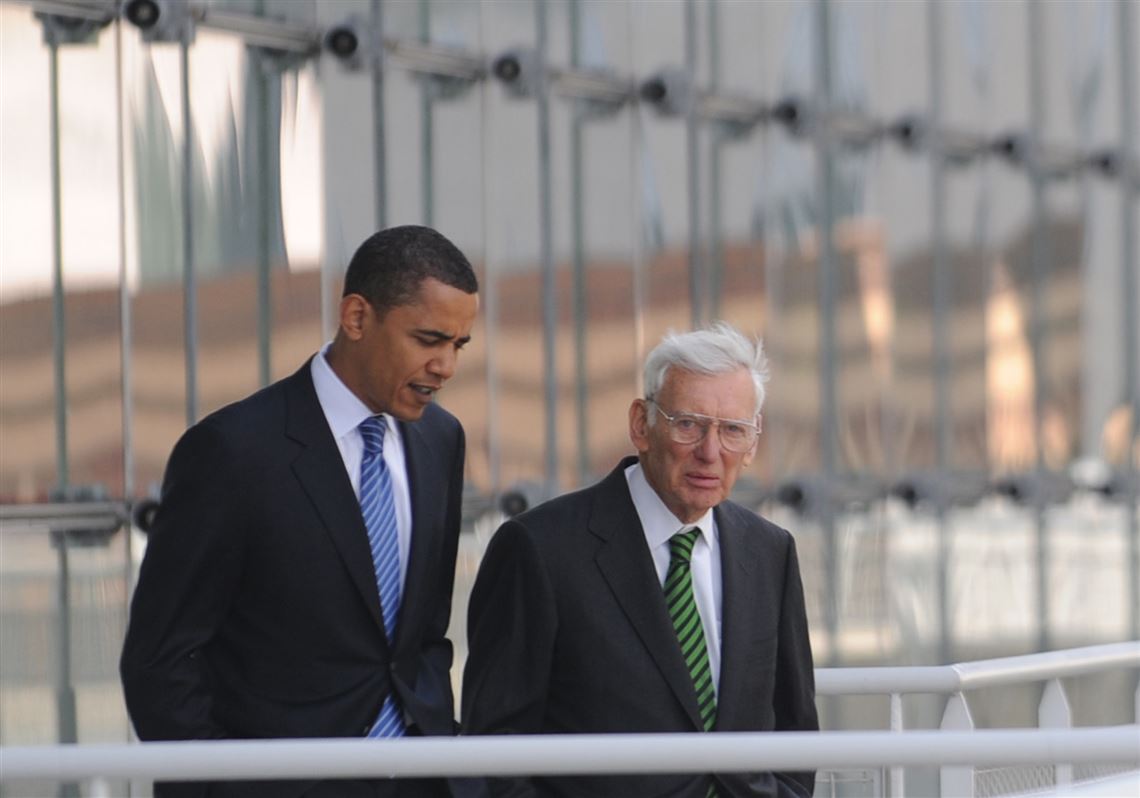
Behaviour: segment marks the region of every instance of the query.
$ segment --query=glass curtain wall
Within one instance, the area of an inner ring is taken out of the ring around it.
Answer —
[[[736,497],[793,531],[799,547],[818,663],[932,663],[1135,637],[1140,617],[1137,589],[1137,198],[1137,10],[1115,2],[743,3],[720,0],[443,0],[208,3],[199,22],[146,35],[122,18],[85,28],[41,21],[33,4],[0,1],[0,224],[0,499],[3,509],[0,743],[117,740],[130,736],[115,669],[132,577],[146,538],[117,524],[156,492],[170,448],[189,422],[299,368],[330,336],[344,268],[355,247],[376,228],[409,222],[437,226],[469,255],[482,281],[482,306],[473,341],[440,401],[463,421],[468,437],[466,517],[453,627],[462,672],[466,597],[485,544],[506,512],[599,479],[628,452],[628,403],[641,392],[640,359],[665,331],[723,318],[764,339],[773,370],[758,457],[742,479]],[[106,499],[110,521],[78,530],[27,508]],[[322,40],[338,24],[358,33],[358,52],[338,58]],[[855,704],[824,713],[835,726],[867,717]],[[226,27],[220,11],[265,24]]]

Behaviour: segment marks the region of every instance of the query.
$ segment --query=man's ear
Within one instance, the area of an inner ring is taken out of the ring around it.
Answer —
[[[643,453],[649,449],[648,403],[643,399],[633,399],[629,409],[629,433],[631,441],[639,453]]]
[[[339,328],[349,340],[358,341],[363,335],[372,308],[364,297],[358,294],[348,294],[341,299],[339,310]]]

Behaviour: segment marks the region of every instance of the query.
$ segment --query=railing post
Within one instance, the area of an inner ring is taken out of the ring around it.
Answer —
[[[904,728],[904,720],[901,693],[890,693],[890,729],[895,732],[902,732]],[[889,770],[889,795],[893,798],[902,798],[905,794],[905,770],[900,766],[892,766]]]
[[[971,766],[957,766],[953,767],[941,767],[940,772],[940,794],[947,797],[960,798],[973,798],[975,794],[975,769]],[[941,730],[974,730],[974,724],[964,694],[958,691],[950,697],[945,708],[941,724]]]
[[[1038,716],[1038,723],[1040,728],[1072,728],[1072,713],[1061,679],[1052,679],[1047,683],[1039,705]],[[1072,764],[1059,762],[1054,764],[1056,786],[1068,785],[1072,784]]]

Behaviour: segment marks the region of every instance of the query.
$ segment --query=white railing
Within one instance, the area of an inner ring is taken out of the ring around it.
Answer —
[[[939,667],[822,669],[817,672],[817,691],[820,696],[875,694],[891,696],[891,730],[859,732],[529,736],[453,738],[408,738],[382,742],[359,740],[204,741],[132,744],[0,747],[0,783],[36,781],[85,782],[88,795],[105,794],[108,779],[177,780],[331,778],[689,772],[861,768],[891,768],[890,796],[906,795],[902,767],[940,766],[942,795],[973,796],[975,771],[978,767],[1046,764],[1056,766],[1056,787],[1067,786],[1073,764],[1109,764],[1140,768],[1140,724],[1073,729],[1061,678],[1140,666],[1140,641]],[[1040,729],[974,730],[964,690],[1037,681],[1048,682],[1039,710]],[[941,730],[904,730],[902,720],[902,696],[915,693],[950,694]]]
[[[904,695],[921,693],[950,695],[940,723],[943,730],[973,730],[975,726],[965,692],[982,688],[1039,682],[1047,683],[1037,710],[1039,728],[1063,729],[1072,728],[1072,714],[1062,678],[1140,667],[1140,640],[1074,649],[940,666],[847,668],[819,669],[816,675],[817,696],[864,695],[888,695],[890,699],[890,729],[895,732],[904,731],[902,700]],[[941,795],[975,796],[976,767],[960,767],[950,762],[943,762],[940,775]],[[903,761],[890,767],[890,796],[906,795]],[[1055,784],[1062,787],[1072,782],[1072,763],[1056,759],[1051,763],[1043,761],[1038,764],[1056,764]],[[1139,685],[1134,698],[1134,719],[1140,724],[1140,689]]]
[[[764,771],[866,766],[913,765],[1024,764],[1059,761],[1140,765],[1140,725],[1056,730],[913,731],[902,735],[884,731],[852,732],[779,732],[660,734],[536,735],[446,738],[263,740],[240,740],[14,747],[0,749],[4,781],[117,779],[200,780],[371,778],[411,778],[428,776],[547,775]]]

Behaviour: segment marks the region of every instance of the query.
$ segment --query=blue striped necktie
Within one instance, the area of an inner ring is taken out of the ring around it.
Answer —
[[[383,457],[382,450],[386,423],[382,418],[374,416],[366,419],[358,426],[364,443],[360,482],[360,503],[370,546],[385,628],[389,642],[389,650],[393,650],[401,595],[401,573],[397,527],[390,475]],[[398,701],[393,690],[389,693],[368,736],[374,738],[403,736],[405,730]]]

